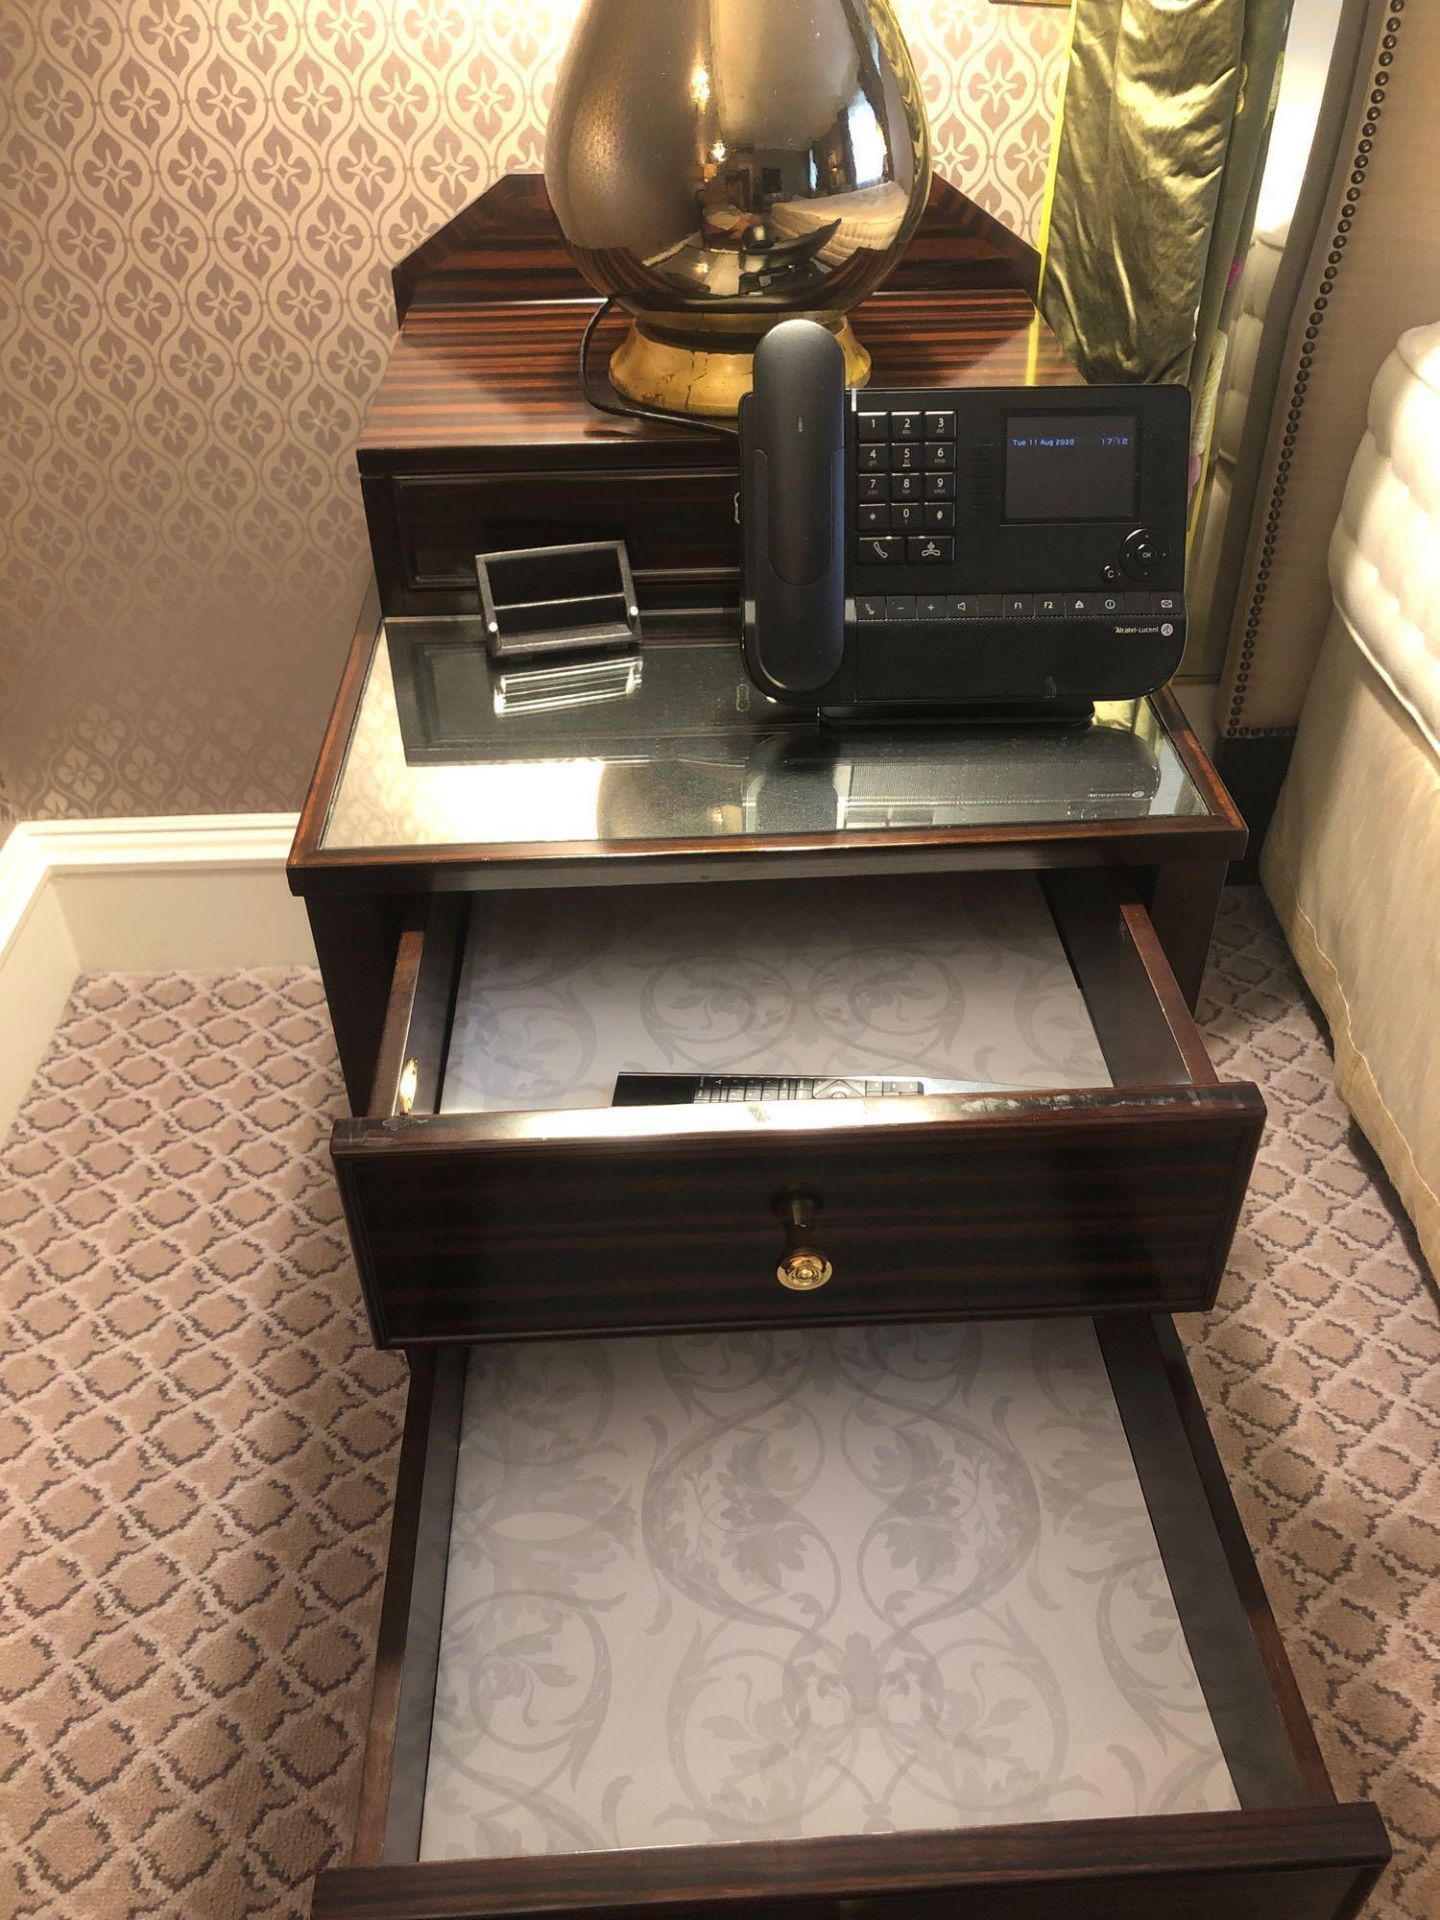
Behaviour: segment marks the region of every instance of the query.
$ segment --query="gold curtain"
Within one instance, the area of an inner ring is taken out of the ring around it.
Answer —
[[[1239,257],[1249,241],[1291,0],[1073,0],[1071,55],[1056,140],[1039,301],[1046,318],[1089,380],[1189,383],[1196,406],[1196,449],[1204,446]]]

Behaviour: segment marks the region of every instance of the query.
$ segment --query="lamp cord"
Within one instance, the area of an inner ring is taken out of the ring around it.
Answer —
[[[592,315],[583,332],[579,348],[578,363],[579,386],[583,398],[599,411],[624,419],[647,419],[666,424],[683,426],[729,438],[738,437],[738,430],[734,425],[634,404],[624,404],[600,398],[590,385],[588,362],[592,339],[599,326],[615,305],[615,296],[608,296]]]

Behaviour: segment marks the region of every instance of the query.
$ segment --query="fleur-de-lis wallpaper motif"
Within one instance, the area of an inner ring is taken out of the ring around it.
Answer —
[[[506,171],[541,167],[549,94],[577,0],[10,0],[0,11],[0,801],[0,817],[288,808],[299,804],[369,567],[351,450],[394,331],[388,268]],[[1036,228],[1064,47],[1063,14],[978,0],[897,0],[925,90],[940,171],[1029,238]]]

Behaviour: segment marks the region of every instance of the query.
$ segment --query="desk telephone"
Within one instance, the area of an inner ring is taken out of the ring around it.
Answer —
[[[840,345],[816,322],[794,320],[772,329],[756,352],[754,387],[740,411],[744,653],[748,672],[762,691],[789,705],[803,704],[837,718],[933,710],[1054,716],[1088,712],[1093,700],[1134,698],[1167,682],[1180,661],[1185,637],[1183,586],[1190,396],[1178,386],[847,391]]]

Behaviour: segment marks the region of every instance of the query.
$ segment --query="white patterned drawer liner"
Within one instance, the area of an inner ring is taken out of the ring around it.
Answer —
[[[519,1344],[470,1352],[420,1857],[481,1857],[1234,1808],[1236,1797],[1195,1676],[1091,1322],[1075,1320]]]
[[[601,889],[475,896],[440,1109],[451,1112],[609,1105],[619,1071],[940,1076],[984,1087],[1086,1087],[1110,1084],[1089,1015],[1039,884],[1026,874]]]

